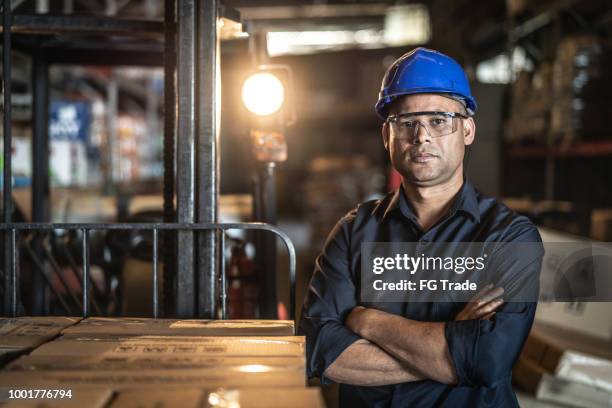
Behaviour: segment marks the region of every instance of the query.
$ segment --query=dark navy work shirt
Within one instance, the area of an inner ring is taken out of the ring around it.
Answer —
[[[358,290],[361,270],[360,249],[363,242],[413,242],[424,245],[446,242],[535,242],[537,248],[541,248],[541,238],[535,226],[525,217],[517,214],[498,201],[477,191],[467,180],[456,197],[448,214],[426,232],[422,231],[402,187],[381,199],[362,203],[342,218],[333,229],[316,264],[306,297],[299,326],[299,333],[307,337],[307,369],[309,376],[320,376],[324,384],[332,382],[322,374],[343,351],[360,337],[345,326],[343,321],[354,307],[361,304],[367,307],[373,307],[414,320],[446,322],[445,335],[458,379],[458,385],[447,385],[431,380],[425,380],[385,386],[368,387],[340,384],[340,406],[345,407],[512,407],[519,406],[511,384],[511,369],[517,359],[532,325],[537,302],[506,302],[500,307],[493,320],[453,320],[466,303],[442,302],[415,303],[403,302],[374,304],[361,302]],[[516,258],[511,278],[514,285],[520,285],[522,280],[538,282],[544,248],[525,254],[507,254]]]

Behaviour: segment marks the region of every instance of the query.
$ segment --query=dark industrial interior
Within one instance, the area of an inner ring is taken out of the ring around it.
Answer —
[[[478,105],[476,141],[464,159],[467,179],[480,190],[532,220],[545,242],[609,243],[612,239],[612,134],[607,123],[612,117],[612,2],[601,0],[424,0],[420,1],[278,0],[171,1],[167,0],[4,0],[2,8],[2,112],[0,298],[0,388],[33,388],[37,374],[55,389],[53,370],[71,370],[86,379],[89,371],[157,369],[204,369],[185,383],[172,377],[165,395],[156,377],[142,382],[151,390],[150,402],[184,401],[195,406],[338,406],[337,384],[322,385],[319,379],[304,380],[304,361],[271,363],[247,353],[211,355],[219,360],[244,358],[239,367],[274,366],[264,375],[211,369],[222,362],[161,363],[160,367],[141,362],[113,366],[105,360],[64,367],[43,359],[19,362],[38,347],[53,347],[52,343],[100,334],[95,318],[134,318],[124,326],[110,326],[107,336],[266,336],[293,339],[315,262],[336,222],[360,202],[380,198],[400,186],[399,174],[392,168],[381,138],[382,121],[374,110],[385,71],[399,57],[416,47],[432,48],[452,57],[465,69]],[[612,301],[539,303],[533,330],[513,371],[513,384],[521,407],[606,407],[612,402]],[[83,382],[86,406],[130,406],[147,392],[128,374],[120,381]],[[148,320],[290,322],[291,326],[213,329],[200,333],[186,325],[172,333],[172,322],[128,332]],[[553,358],[574,353],[587,368],[574,376]],[[254,73],[272,73],[275,80],[247,96],[246,84]],[[254,112],[247,98],[258,98],[259,109],[275,102],[277,81],[281,98],[271,114]],[[38,335],[36,342],[18,346],[10,333],[23,323],[23,339]],[[227,389],[247,389],[237,405],[221,405],[233,398]],[[284,369],[292,364],[302,365],[290,375]],[[0,405],[13,403],[0,394]],[[291,391],[273,393],[275,386]]]

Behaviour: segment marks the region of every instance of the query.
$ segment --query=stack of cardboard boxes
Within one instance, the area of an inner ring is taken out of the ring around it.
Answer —
[[[513,371],[513,380],[516,385],[540,399],[578,407],[609,407],[612,402],[612,348],[609,341],[571,330],[548,324],[538,323],[534,327],[527,340],[520,357]]]
[[[63,330],[61,336],[36,348],[30,353],[14,360],[0,372],[0,387],[16,389],[72,389],[72,402],[79,400],[87,406],[105,407],[150,406],[197,406],[239,407],[323,406],[318,389],[306,388],[304,337],[294,336],[293,321],[257,321],[183,320],[128,318],[117,319],[103,318],[89,318]]]
[[[82,318],[68,317],[38,317],[22,318],[0,318],[0,366],[20,355],[27,353],[41,344],[52,339],[60,334],[63,329],[79,322]]]

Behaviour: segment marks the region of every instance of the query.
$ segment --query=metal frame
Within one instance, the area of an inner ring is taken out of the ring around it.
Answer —
[[[196,221],[202,223],[216,223],[218,218],[219,174],[219,140],[217,88],[217,82],[220,75],[219,41],[217,36],[218,0],[209,0],[205,2],[196,2],[197,27],[196,48],[197,61],[196,68],[196,96],[197,100],[195,168],[196,186]],[[217,284],[215,276],[215,266],[221,254],[217,251],[218,237],[216,231],[204,231],[197,237],[196,260],[198,292],[196,309],[199,316],[207,317],[214,313]]]
[[[166,231],[171,230],[196,232],[197,231],[214,231],[221,234],[219,248],[223,249],[225,242],[225,231],[235,229],[268,231],[280,237],[285,245],[289,256],[290,302],[290,316],[296,321],[295,308],[296,259],[295,247],[286,233],[274,225],[252,222],[254,223],[116,223],[112,224],[104,223],[8,223],[0,224],[0,229],[10,236],[10,240],[12,251],[7,261],[10,266],[10,274],[13,278],[8,292],[9,296],[5,296],[5,315],[18,316],[18,280],[15,275],[18,268],[19,250],[17,236],[18,231],[56,230],[79,231],[83,232],[82,250],[83,260],[82,265],[83,273],[82,278],[83,296],[82,303],[83,317],[90,317],[89,276],[90,259],[89,248],[89,230],[151,230],[153,234],[153,317],[158,318],[160,314],[158,291],[158,235],[160,230]],[[224,255],[219,257],[218,267],[223,290],[219,292],[221,315],[223,319],[227,319],[227,280]]]
[[[196,6],[192,0],[178,0],[177,5],[176,49],[177,55],[176,78],[176,183],[176,221],[180,223],[189,223],[196,222],[196,160],[195,151],[197,124],[197,105],[196,82],[197,78],[196,29]],[[195,258],[196,254],[194,234],[188,230],[179,230],[177,234],[176,282],[177,286],[176,291],[182,295],[176,299],[176,313],[178,317],[188,317],[196,315],[196,295]]]
[[[4,192],[3,223],[0,228],[5,235],[4,291],[5,295],[4,311],[8,314],[19,315],[19,291],[18,232],[26,230],[81,230],[83,234],[83,299],[82,306],[85,317],[90,314],[89,249],[89,231],[97,229],[152,230],[154,243],[154,315],[159,317],[158,274],[157,267],[159,230],[163,231],[165,239],[164,258],[166,282],[177,282],[176,289],[166,285],[165,297],[172,296],[176,301],[174,314],[184,317],[200,317],[213,318],[220,298],[223,317],[227,315],[227,293],[223,252],[226,230],[235,228],[266,230],[281,236],[289,251],[291,283],[291,315],[295,315],[295,250],[289,238],[276,226],[259,223],[217,224],[217,206],[219,175],[217,89],[219,66],[219,36],[216,25],[219,18],[238,22],[241,14],[229,7],[219,5],[219,1],[166,0],[164,21],[139,21],[87,16],[12,15],[10,7],[4,7],[2,28],[3,46],[3,75],[5,83],[4,148]],[[67,224],[45,223],[49,217],[48,145],[48,68],[56,63],[112,65],[165,66],[164,158],[164,224]],[[32,201],[34,223],[12,223],[11,154],[11,46],[27,52],[33,57],[33,157],[35,161]],[[114,36],[131,39],[128,44],[118,44],[107,41]],[[41,292],[47,282],[41,273],[34,288]],[[43,253],[44,249],[35,245],[31,249],[34,254]],[[42,312],[42,305],[37,306],[35,312]],[[176,209],[172,200],[176,194]],[[92,37],[78,39],[77,35]]]
[[[11,220],[13,210],[12,201],[12,176],[11,172],[12,126],[11,90],[12,84],[11,76],[12,72],[11,59],[11,35],[10,30],[4,29],[2,38],[3,52],[2,69],[4,102],[3,133],[3,156],[4,160],[3,177],[3,222],[8,224]],[[5,255],[3,268],[5,272],[4,291],[6,294],[12,287],[11,298],[16,299],[15,283],[17,279],[17,269],[10,259],[7,255],[14,250],[14,234],[10,234],[6,229],[4,239],[4,246],[3,250]],[[3,8],[3,27],[11,27],[12,21],[12,15],[9,1],[5,1]],[[5,295],[5,309],[9,307],[9,297]],[[9,269],[12,273],[8,273]]]

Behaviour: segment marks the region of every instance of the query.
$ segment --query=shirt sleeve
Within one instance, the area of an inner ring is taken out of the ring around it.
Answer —
[[[522,297],[533,301],[507,301],[496,312],[493,320],[471,320],[446,322],[445,335],[458,379],[458,385],[476,387],[480,386],[493,387],[511,376],[511,370],[519,355],[532,326],[537,305],[537,294],[539,290],[539,276],[544,252],[539,234],[532,224],[515,235],[513,242],[533,242],[528,251],[520,253],[509,246],[494,255],[499,262],[491,268],[505,268],[502,272],[494,275],[503,277],[504,283],[494,282],[497,286],[521,289]]]
[[[319,376],[324,384],[333,382],[323,375],[325,371],[345,349],[360,338],[342,323],[348,314],[357,304],[357,293],[350,271],[349,252],[350,222],[353,214],[349,213],[334,227],[325,244],[322,252],[316,260],[313,275],[309,284],[298,329],[298,333],[306,336],[307,372],[309,377]]]

